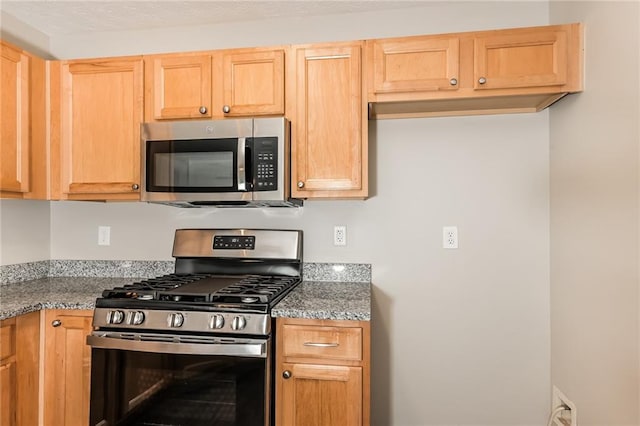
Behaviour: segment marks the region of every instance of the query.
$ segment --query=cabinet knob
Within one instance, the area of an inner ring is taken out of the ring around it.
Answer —
[[[58,327],[62,325],[62,322],[60,320],[56,319],[57,320],[53,320],[51,324],[54,327]]]
[[[199,109],[199,112],[202,114],[206,114],[207,112],[207,108],[205,106],[201,106]]]
[[[481,76],[478,80],[478,83],[481,84],[485,84],[486,82],[486,78],[482,77]]]
[[[450,81],[450,85],[454,86],[458,84],[458,80],[455,78],[451,78]]]
[[[289,370],[285,370],[282,375],[284,379],[288,379],[291,378],[292,374]]]
[[[139,185],[137,184],[133,184],[132,186],[132,190],[137,190],[139,189]]]
[[[304,182],[302,181],[298,181],[297,185],[299,189],[300,188],[303,188],[304,186]]]
[[[230,112],[230,108],[229,105],[224,105],[223,108],[223,113],[228,113]]]

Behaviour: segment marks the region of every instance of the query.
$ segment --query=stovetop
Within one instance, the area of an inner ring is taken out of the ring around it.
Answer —
[[[216,305],[217,304],[271,304],[300,281],[299,277],[278,276],[240,275],[192,274],[171,274],[145,280],[103,291],[102,296],[108,299],[127,299],[150,300],[165,302],[169,308],[173,302]]]

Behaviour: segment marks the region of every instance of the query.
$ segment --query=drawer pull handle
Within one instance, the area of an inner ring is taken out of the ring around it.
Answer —
[[[319,347],[338,347],[339,345],[339,343],[326,343],[308,342],[304,342],[303,344],[304,346]]]
[[[54,327],[58,327],[62,325],[62,322],[59,320],[57,319],[52,321],[52,326]]]
[[[283,373],[283,377],[284,379],[288,379],[292,377],[292,373],[288,370],[285,370]]]

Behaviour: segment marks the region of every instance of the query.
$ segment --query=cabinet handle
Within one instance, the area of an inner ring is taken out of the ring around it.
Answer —
[[[60,320],[56,319],[57,320],[53,320],[51,324],[54,327],[58,327],[62,325],[62,322]]]
[[[455,78],[451,78],[450,81],[450,85],[454,86],[458,84],[458,80]]]
[[[137,184],[133,184],[132,186],[132,190],[137,190],[139,189],[139,185]]]
[[[300,188],[303,188],[304,186],[304,182],[302,181],[298,181],[297,185],[299,189]]]
[[[481,77],[478,79],[478,83],[482,85],[483,84],[485,84],[487,80],[485,79],[487,78]]]
[[[304,341],[303,346],[320,347],[338,347],[339,345],[339,343],[325,343],[309,342],[305,342]]]
[[[205,106],[201,106],[199,109],[199,112],[202,114],[206,114],[207,112],[207,108]]]
[[[223,108],[223,113],[229,113],[230,111],[230,107],[228,105],[224,105]]]
[[[285,370],[282,375],[284,379],[288,379],[292,377],[292,373],[288,370]]]

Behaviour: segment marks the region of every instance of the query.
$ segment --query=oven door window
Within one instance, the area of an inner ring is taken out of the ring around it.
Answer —
[[[238,157],[238,138],[229,138],[227,139],[215,139],[184,141],[147,141],[146,154],[146,174],[147,190],[151,192],[233,192],[238,191],[238,175],[237,171]]]
[[[92,353],[91,402],[91,425],[147,425],[196,426],[200,425],[237,426],[265,426],[267,414],[267,377],[268,367],[266,358],[235,357],[202,355],[167,354],[93,348]]]

